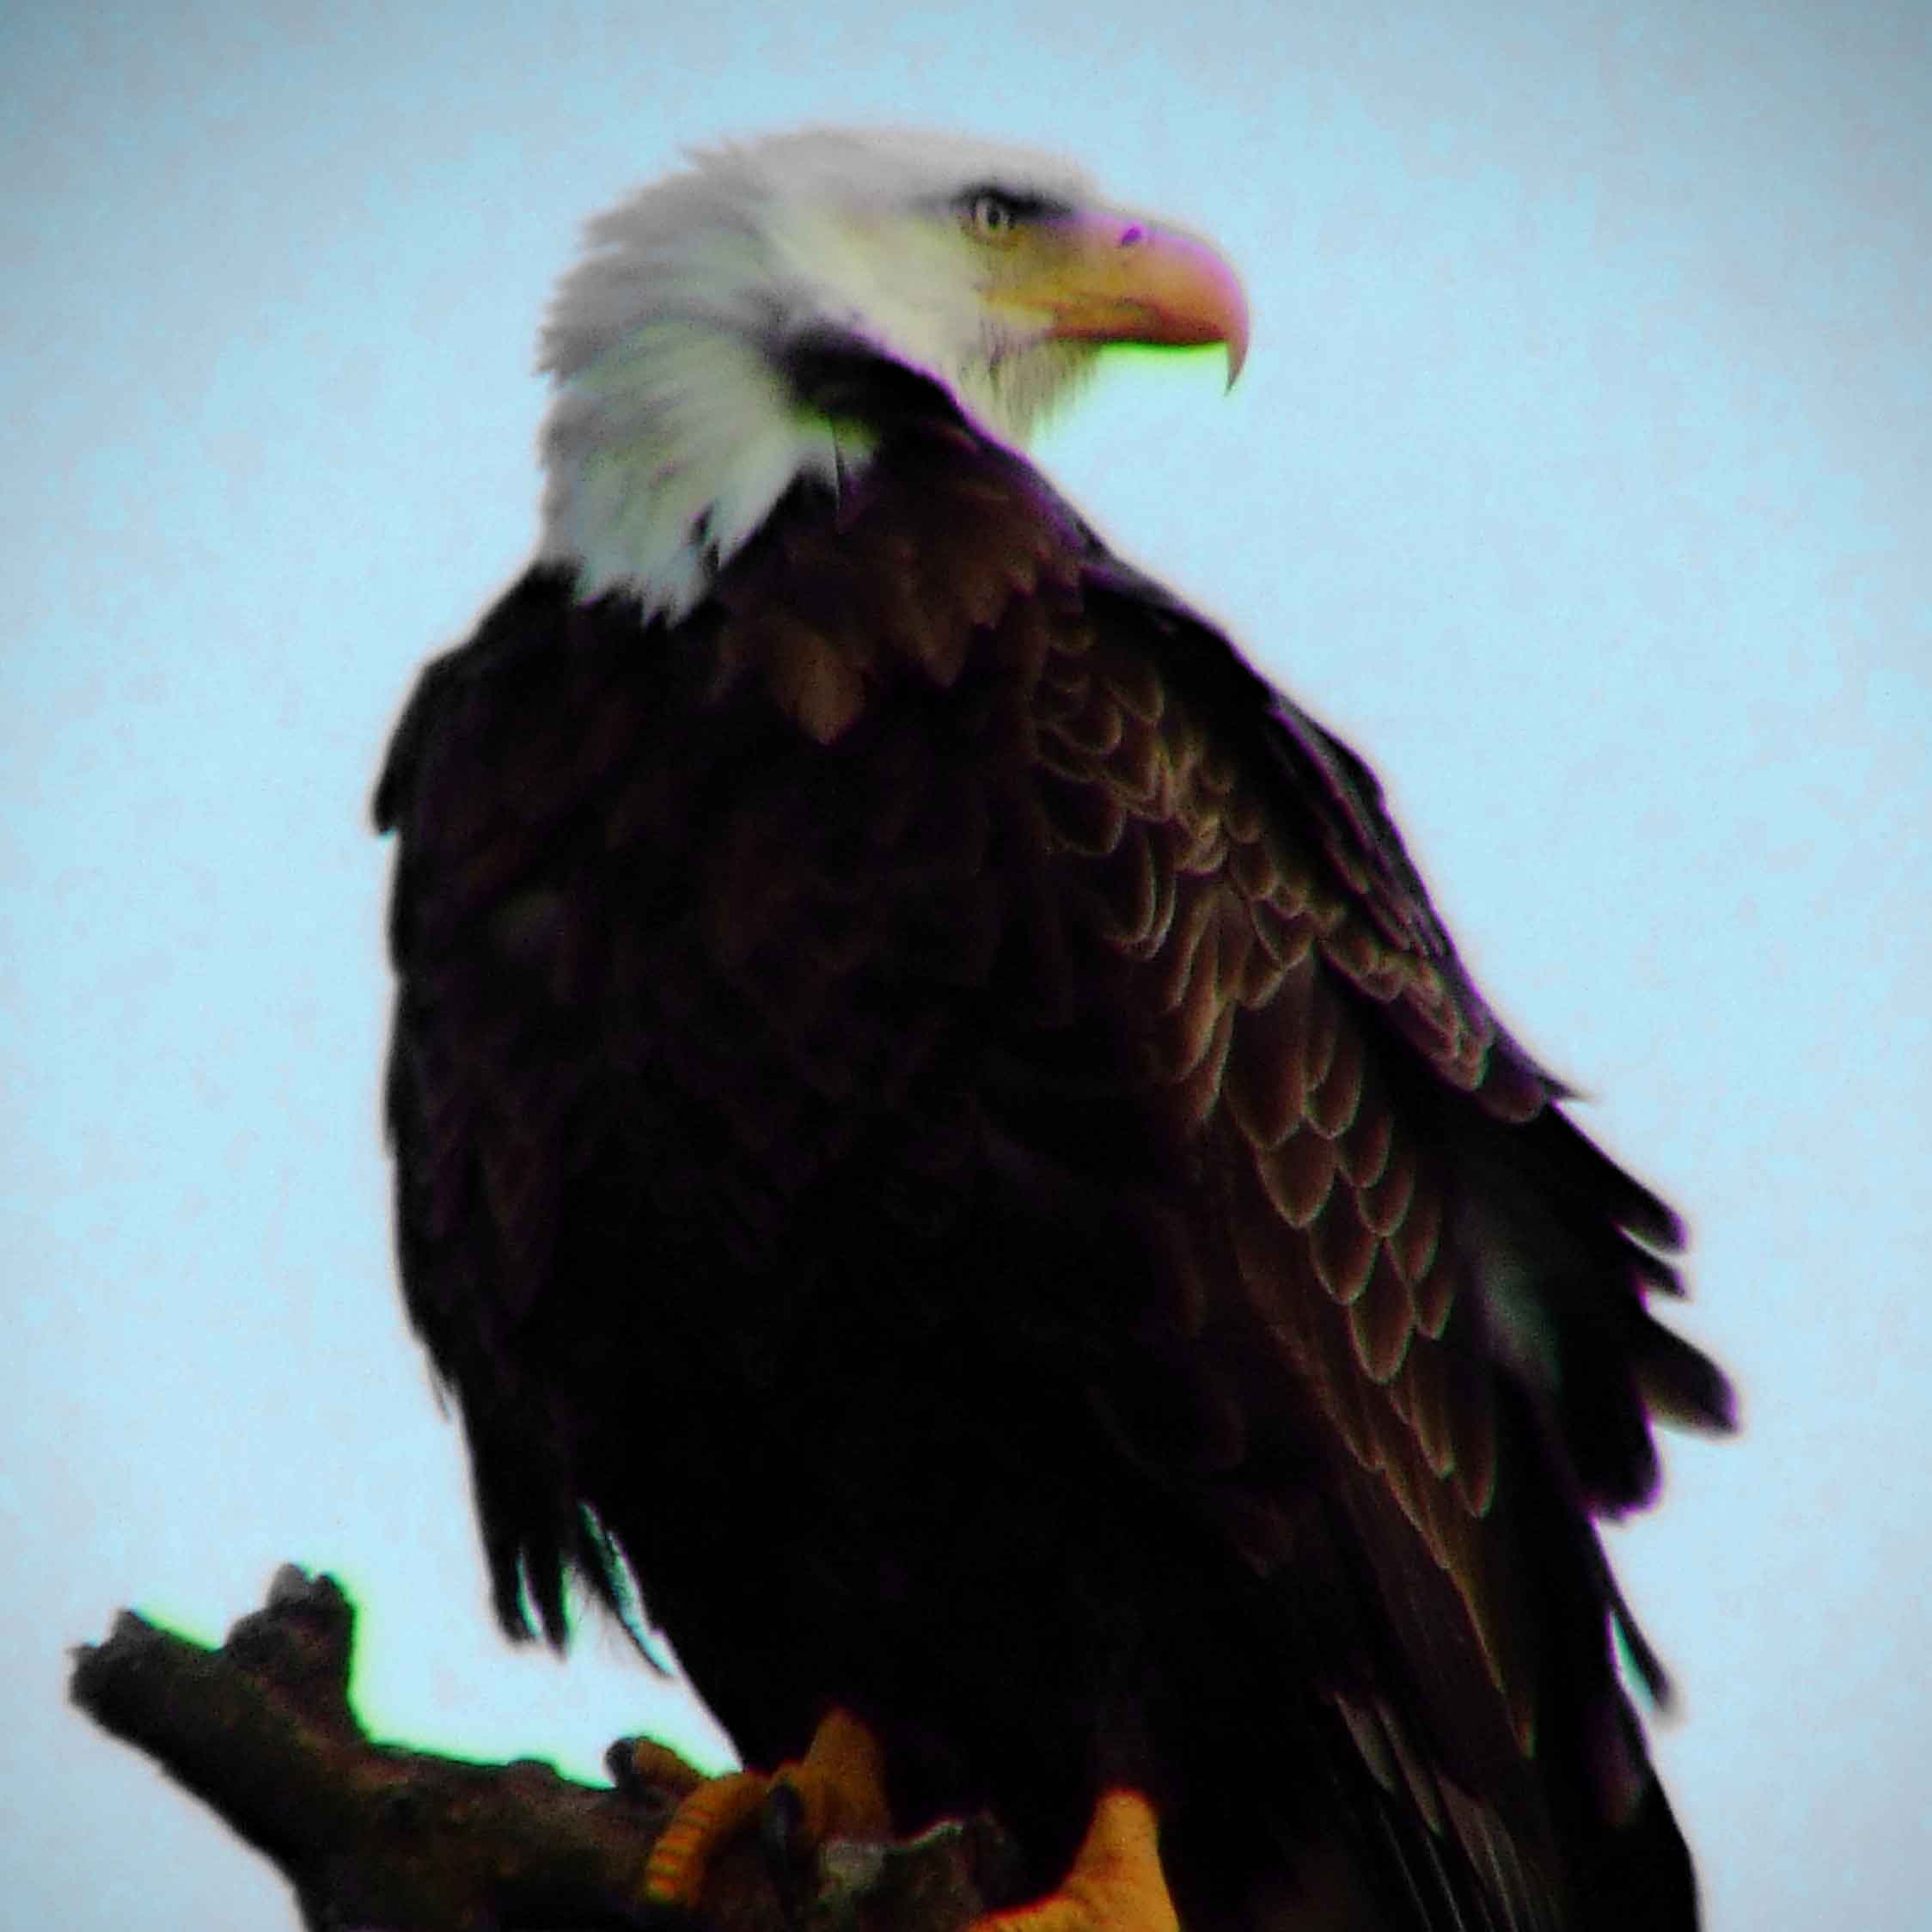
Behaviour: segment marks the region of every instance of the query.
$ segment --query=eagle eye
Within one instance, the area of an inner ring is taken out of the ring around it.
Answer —
[[[1024,212],[1015,198],[994,189],[982,189],[974,192],[968,203],[967,216],[969,229],[981,238],[997,241],[1009,238]]]

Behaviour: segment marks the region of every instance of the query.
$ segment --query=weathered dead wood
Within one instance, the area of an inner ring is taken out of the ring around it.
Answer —
[[[333,1580],[286,1567],[276,1575],[265,1607],[237,1622],[221,1649],[209,1650],[123,1611],[106,1643],[77,1648],[70,1690],[75,1703],[106,1730],[143,1751],[279,1868],[293,1886],[308,1927],[408,1932],[557,1932],[639,1927],[717,1932],[957,1932],[982,1911],[988,1879],[1008,1862],[1007,1841],[989,1820],[946,1825],[898,1845],[833,1842],[798,1862],[749,1833],[718,1864],[697,1918],[647,1905],[641,1894],[645,1859],[678,1794],[630,1775],[625,1744],[612,1746],[613,1787],[578,1784],[535,1760],[485,1766],[371,1742],[347,1702],[355,1611]]]

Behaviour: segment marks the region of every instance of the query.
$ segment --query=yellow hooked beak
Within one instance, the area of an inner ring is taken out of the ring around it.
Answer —
[[[1210,245],[1184,232],[1114,212],[1083,212],[1028,223],[985,292],[990,305],[1049,317],[1049,337],[1106,343],[1183,346],[1225,344],[1230,388],[1244,366],[1249,341],[1249,314],[1238,278]]]

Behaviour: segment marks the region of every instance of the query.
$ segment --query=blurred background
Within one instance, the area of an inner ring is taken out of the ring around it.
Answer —
[[[7,1258],[0,1379],[0,1918],[88,1928],[293,1925],[281,1882],[145,1764],[66,1709],[66,1653],[128,1604],[212,1640],[290,1558],[337,1573],[363,1604],[358,1705],[377,1733],[475,1756],[541,1755],[587,1776],[616,1733],[652,1728],[720,1764],[727,1751],[692,1704],[592,1624],[567,1663],[504,1645],[489,1621],[457,1431],[439,1412],[394,1292],[376,1092],[388,994],[380,931],[388,863],[365,810],[383,740],[419,661],[459,638],[527,559],[535,527],[534,332],[583,219],[701,141],[810,122],[908,122],[1027,140],[1081,159],[1119,199],[1210,234],[1245,273],[1256,321],[1249,371],[1224,399],[1217,358],[1127,358],[1041,446],[1041,461],[1117,547],[1201,606],[1375,764],[1470,963],[1527,1043],[1589,1095],[1586,1123],[1690,1215],[1696,1296],[1683,1324],[1739,1375],[1748,1427],[1740,1443],[1674,1445],[1664,1510],[1615,1539],[1630,1595],[1683,1686],[1658,1751],[1699,1859],[1714,1932],[1917,1926],[1932,1869],[1927,1152],[1932,592],[1932,17],[1922,3],[1289,3],[708,4],[17,4],[0,25],[0,570],[15,601],[0,645],[0,1250]]]

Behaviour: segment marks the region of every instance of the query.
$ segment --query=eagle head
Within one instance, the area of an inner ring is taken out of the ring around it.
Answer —
[[[541,360],[557,384],[542,440],[547,477],[541,554],[577,572],[580,596],[621,589],[638,597],[646,616],[682,616],[798,476],[836,480],[862,467],[874,443],[872,425],[827,408],[798,378],[806,360],[828,349],[888,359],[939,383],[981,430],[1018,445],[1107,344],[1226,345],[1232,381],[1245,353],[1248,317],[1238,280],[1209,246],[1188,234],[1111,206],[1081,171],[1030,150],[932,135],[815,131],[696,154],[688,169],[651,186],[590,224],[587,255],[563,280],[544,333]]]

